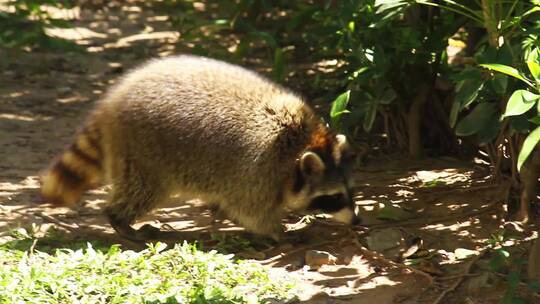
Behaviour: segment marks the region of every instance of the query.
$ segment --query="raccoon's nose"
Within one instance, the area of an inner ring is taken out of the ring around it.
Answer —
[[[351,225],[357,225],[361,223],[361,220],[359,216],[354,216],[352,220]]]

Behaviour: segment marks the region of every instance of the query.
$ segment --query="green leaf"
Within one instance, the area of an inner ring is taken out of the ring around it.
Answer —
[[[274,52],[274,59],[273,72],[274,80],[277,82],[282,82],[284,78],[284,67],[283,56],[283,52],[281,48],[276,48]]]
[[[534,117],[529,119],[529,121],[537,125],[540,125],[540,115],[538,115]]]
[[[502,249],[497,249],[496,251],[502,256],[507,259],[510,257],[510,253],[508,251],[501,248]]]
[[[332,103],[331,111],[330,112],[330,116],[331,118],[335,118],[339,116],[344,113],[345,113],[349,112],[346,110],[350,97],[350,90],[347,90],[347,91],[338,96]]]
[[[492,116],[496,114],[496,106],[492,103],[488,103],[484,102],[479,104],[474,108],[472,112],[462,119],[457,125],[454,133],[458,136],[469,136],[474,134],[478,132],[484,128],[489,122]]]
[[[534,87],[532,83],[516,69],[512,67],[500,64],[480,64],[482,67],[496,71],[513,77],[523,81],[524,82],[530,86]]]
[[[387,105],[391,103],[397,96],[396,92],[391,88],[387,88],[379,99],[379,103],[382,104]]]
[[[372,99],[367,101],[367,110],[365,113],[363,124],[363,127],[366,132],[370,131],[373,125],[376,115],[378,105],[378,101],[376,99]]]
[[[260,31],[256,31],[258,32],[254,32],[254,35],[265,41],[268,46],[273,49],[277,48],[278,46],[278,45],[274,37],[270,34],[266,32]]]
[[[480,50],[475,56],[476,62],[481,63],[479,64],[486,63],[495,62],[499,62],[497,57],[497,50],[495,47],[491,46],[486,46],[486,47]]]
[[[490,83],[493,89],[498,95],[502,95],[506,93],[506,91],[508,83],[508,78],[506,75],[500,74],[496,74],[490,81]]]
[[[522,114],[526,112],[533,107],[540,96],[532,93],[526,90],[516,90],[511,96],[507,104],[506,109],[503,115],[503,117],[513,116]]]
[[[467,79],[459,83],[456,87],[456,95],[455,100],[460,103],[460,110],[468,106],[475,100],[483,86],[483,82],[481,78],[473,79]]]
[[[452,106],[450,114],[449,123],[451,128],[454,128],[455,125],[457,120],[458,114],[461,108],[461,103],[457,101],[454,101],[452,105]]]
[[[350,90],[348,90],[337,97],[332,103],[331,109],[330,111],[331,125],[336,128],[337,128],[340,122],[340,116],[347,113],[351,113],[347,110],[347,108],[350,98]]]
[[[350,21],[348,24],[348,28],[351,33],[353,33],[355,30],[355,25],[354,21]]]
[[[498,50],[497,53],[497,60],[490,62],[496,62],[500,64],[507,65],[511,65],[513,62],[513,57],[512,50],[510,45],[507,40]]]
[[[475,141],[480,145],[487,144],[493,141],[498,135],[500,131],[501,123],[498,116],[496,115],[492,115],[490,119],[485,123],[483,128],[482,128],[477,132]]]
[[[517,133],[521,133],[526,134],[529,132],[529,122],[526,118],[525,116],[515,116],[508,118],[510,119],[510,123],[509,123],[511,130]]]
[[[540,82],[540,65],[538,62],[532,61],[527,61],[527,63],[529,70],[534,78],[537,82]]]
[[[540,140],[540,127],[538,127],[528,135],[524,142],[519,154],[518,159],[517,166],[518,172],[519,172],[522,166],[536,146],[537,144]]]
[[[539,49],[536,47],[535,47],[530,50],[530,51],[526,56],[526,61],[537,62],[537,63],[540,62],[540,49]]]

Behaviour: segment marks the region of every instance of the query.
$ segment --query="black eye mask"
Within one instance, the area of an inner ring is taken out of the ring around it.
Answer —
[[[324,195],[316,197],[311,201],[309,205],[308,210],[312,211],[319,210],[326,213],[333,213],[341,210],[349,205],[347,198],[342,194],[337,194],[333,195]]]

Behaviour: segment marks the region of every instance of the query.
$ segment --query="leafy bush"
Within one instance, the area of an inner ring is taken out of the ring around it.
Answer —
[[[501,64],[482,64],[481,66],[510,76],[523,82],[527,87],[527,89],[518,89],[513,92],[507,102],[505,111],[502,116],[503,119],[513,117],[518,117],[512,122],[520,124],[521,130],[516,127],[513,128],[517,131],[528,132],[532,124],[537,126],[526,138],[517,159],[517,169],[520,170],[528,156],[529,156],[540,140],[540,110],[536,106],[540,97],[540,66],[539,49],[537,48],[530,52],[526,62],[531,76],[529,77],[524,73],[512,67]]]
[[[231,260],[232,255],[222,255],[214,251],[206,252],[199,251],[194,245],[184,244],[167,249],[164,243],[149,244],[147,249],[140,252],[121,250],[117,244],[105,250],[95,249],[89,244],[83,250],[59,249],[52,253],[47,253],[34,250],[18,250],[8,244],[0,245],[0,303],[65,303],[69,302],[86,303],[255,303],[271,298],[283,300],[292,296],[290,292],[293,285],[284,278],[271,278],[266,269],[262,266],[253,262]]]
[[[220,0],[207,10],[207,14],[215,13],[224,18],[207,22],[196,18],[195,9],[183,3],[183,10],[172,14],[172,21],[185,32],[184,39],[215,41],[215,37],[233,37],[237,44],[231,49],[229,43],[221,48],[199,46],[195,51],[201,54],[218,57],[237,58],[262,56],[271,61],[274,79],[280,82],[293,76],[287,66],[290,61],[297,65],[308,65],[314,79],[303,82],[310,87],[302,89],[310,96],[317,96],[329,102],[337,96],[330,113],[330,120],[336,127],[354,134],[375,130],[385,134],[389,144],[394,144],[416,157],[423,155],[426,148],[433,152],[459,152],[456,136],[469,137],[475,143],[481,145],[500,143],[504,131],[497,116],[501,114],[503,96],[515,85],[504,76],[486,73],[474,63],[489,63],[514,64],[523,50],[519,49],[522,39],[527,36],[529,48],[536,43],[535,13],[538,9],[536,1],[470,1],[388,0],[312,1],[304,2],[253,0]],[[447,49],[450,36],[467,43],[461,57],[476,55],[463,65],[449,63]],[[450,93],[455,83],[455,96]],[[169,5],[180,5],[172,0]]]

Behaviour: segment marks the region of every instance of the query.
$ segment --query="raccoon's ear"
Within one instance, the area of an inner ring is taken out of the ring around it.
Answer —
[[[322,175],[325,169],[325,165],[321,158],[317,154],[313,152],[305,152],[300,159],[300,168],[302,172],[305,176],[315,176]]]

